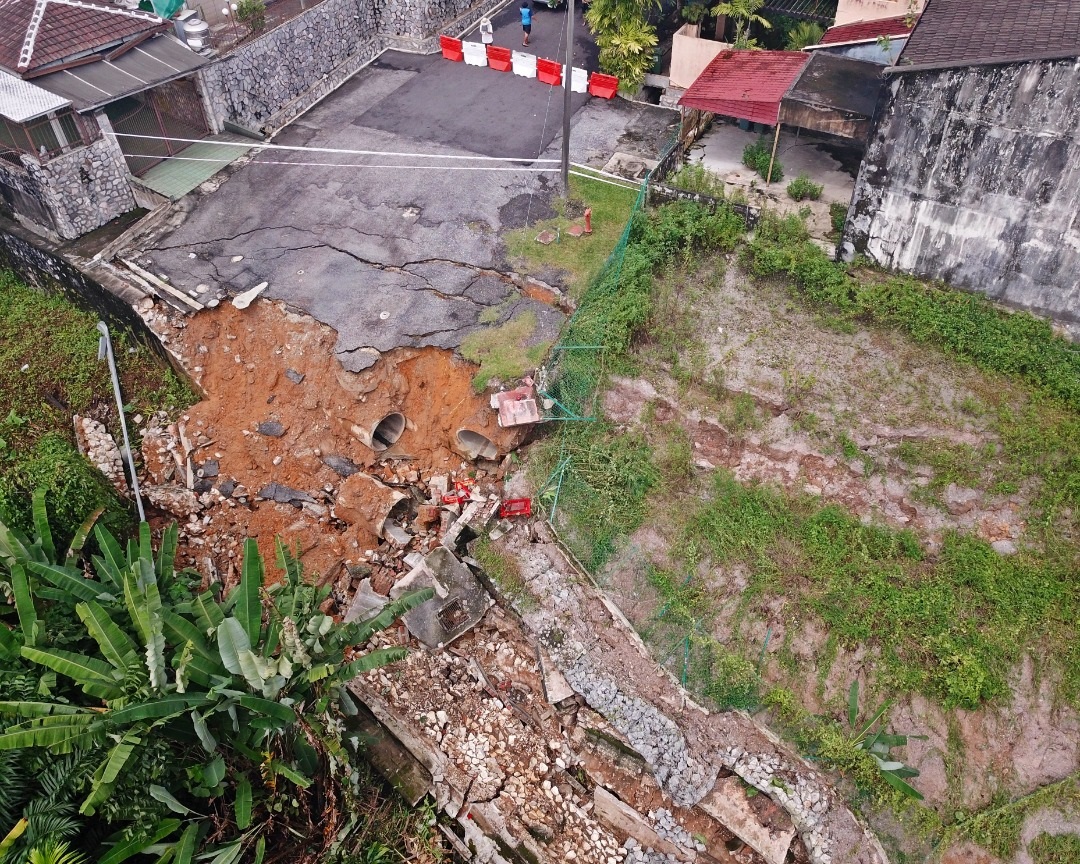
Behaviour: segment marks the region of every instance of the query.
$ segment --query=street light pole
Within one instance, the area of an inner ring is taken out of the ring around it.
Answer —
[[[569,174],[570,152],[570,122],[572,110],[571,103],[572,92],[571,87],[573,67],[575,0],[567,0],[567,14],[566,37],[567,44],[565,69],[563,77],[564,96],[562,142],[562,155],[561,174],[563,193],[566,198],[570,198]]]

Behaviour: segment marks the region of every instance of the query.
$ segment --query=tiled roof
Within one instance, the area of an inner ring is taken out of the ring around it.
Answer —
[[[906,16],[898,16],[867,21],[861,21],[832,27],[827,30],[821,40],[821,45],[842,43],[871,42],[875,41],[880,37],[902,37],[911,32],[914,22]]]
[[[1074,0],[981,0],[975,5],[969,0],[929,0],[897,63],[897,71],[1021,62],[1042,59],[1060,59],[1080,56],[1080,4]]]
[[[69,100],[54,94],[30,82],[0,71],[0,115],[17,123],[27,122],[41,116],[66,107],[71,104]]]
[[[715,57],[679,100],[680,105],[718,114],[770,125],[777,123],[781,99],[810,58],[810,53],[798,51],[723,51]]]
[[[99,0],[0,0],[0,67],[21,75],[32,73],[42,68],[161,27],[165,22],[151,13],[125,9]]]

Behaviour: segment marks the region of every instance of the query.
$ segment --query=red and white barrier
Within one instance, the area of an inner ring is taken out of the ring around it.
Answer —
[[[463,61],[462,40],[443,35],[440,38],[440,47],[444,58],[455,62],[459,62]]]
[[[589,82],[588,91],[591,95],[603,98],[609,99],[613,98],[617,91],[618,87],[618,78],[614,76],[594,72],[591,76]]]
[[[443,35],[440,39],[440,47],[444,58],[454,62],[464,62],[468,65],[487,67],[503,72],[511,71],[516,75],[528,78],[535,78],[551,86],[562,86],[567,77],[572,92],[587,93],[600,98],[612,99],[618,90],[618,77],[596,72],[589,74],[584,68],[574,67],[567,76],[567,68],[554,61],[541,58],[529,53],[476,42],[464,41]]]
[[[526,52],[516,51],[512,51],[512,69],[514,74],[528,78],[537,78],[537,59],[535,55]]]
[[[489,44],[487,47],[487,58],[489,67],[498,71],[508,72],[512,70],[512,53],[510,49]]]
[[[588,71],[579,67],[573,67],[570,77],[570,87],[572,92],[583,93],[587,92]],[[565,81],[567,74],[567,70],[565,64],[561,71]]]
[[[479,42],[463,41],[462,46],[464,61],[467,65],[485,67],[488,65],[486,46]]]
[[[536,62],[537,68],[537,79],[543,83],[553,86],[561,86],[562,80],[562,66],[554,61],[542,58],[538,58]]]

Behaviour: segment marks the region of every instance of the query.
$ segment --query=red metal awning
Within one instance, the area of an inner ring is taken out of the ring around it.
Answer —
[[[715,57],[679,100],[681,106],[768,125],[775,125],[778,119],[781,100],[810,58],[810,54],[798,51],[765,51],[734,50],[722,52]]]

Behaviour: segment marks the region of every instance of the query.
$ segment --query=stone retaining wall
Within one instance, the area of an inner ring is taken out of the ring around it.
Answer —
[[[62,239],[74,239],[101,226],[134,208],[136,204],[128,182],[128,170],[123,156],[113,139],[102,138],[86,146],[54,157],[44,162],[28,154],[21,155],[23,170],[8,164],[0,166],[0,191],[11,210],[49,230]]]
[[[276,130],[330,92],[385,48],[380,30],[378,4],[372,0],[326,0],[317,6],[241,47],[199,73],[215,128],[228,121],[250,129],[268,132]]]

